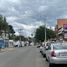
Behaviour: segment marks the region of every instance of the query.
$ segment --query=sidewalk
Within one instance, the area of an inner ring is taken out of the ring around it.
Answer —
[[[14,50],[13,46],[12,48],[5,48],[1,49],[1,52],[5,52]]]

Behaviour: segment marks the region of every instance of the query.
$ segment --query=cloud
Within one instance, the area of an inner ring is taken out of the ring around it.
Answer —
[[[2,15],[7,17],[7,20],[9,24],[13,25],[13,26],[15,30],[19,28],[19,27],[23,28],[27,35],[28,33],[30,35],[31,32],[32,34],[32,30],[36,29],[38,26],[43,25],[46,21],[49,25],[50,26],[54,27],[56,23],[56,19],[61,18],[67,18],[67,0],[0,0],[0,14],[2,14]],[[16,32],[18,32],[17,30]]]
[[[22,34],[21,35],[24,35],[24,36],[30,36],[32,32],[33,33],[40,26],[44,24],[40,21],[40,22],[37,21],[37,22],[31,22],[35,24],[22,24],[22,23],[14,22],[17,19],[17,17],[10,17],[10,18],[7,18],[8,22],[10,22],[9,24],[13,26],[15,31],[17,32],[15,33],[16,35],[20,35],[20,33],[19,30],[21,29],[21,32]],[[11,21],[11,22],[10,21]]]
[[[38,10],[38,12],[40,12],[47,11],[48,7],[49,6],[41,5]]]

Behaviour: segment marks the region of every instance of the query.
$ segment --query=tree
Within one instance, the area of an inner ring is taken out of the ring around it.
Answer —
[[[44,41],[45,36],[44,33],[45,35],[44,29],[41,25],[36,31],[35,36],[36,41]]]
[[[0,36],[4,30],[5,33],[5,35],[8,30],[8,24],[6,20],[6,18],[1,15],[0,16]]]
[[[9,26],[9,33],[14,34],[15,32],[12,26],[10,24]]]
[[[6,17],[4,17],[3,22],[3,29],[6,33],[8,30],[8,24],[6,20]]]
[[[21,41],[27,41],[28,39],[23,36],[18,36],[15,35],[14,40],[16,41],[20,40],[20,37],[21,37]]]
[[[4,31],[6,37],[6,32],[8,34],[9,33],[13,35],[14,35],[15,32],[12,26],[10,24],[9,26],[6,20],[6,17],[3,17],[1,14],[0,17],[0,34],[1,36]]]
[[[0,14],[0,36],[2,34],[2,30],[3,24],[3,18]]]
[[[35,37],[36,41],[41,42],[43,42],[45,39],[45,27],[44,26],[40,26],[40,27],[36,29]],[[47,40],[52,38],[56,38],[54,37],[56,36],[54,31],[50,29],[47,29],[46,27],[46,34],[47,32],[46,37]]]
[[[14,34],[15,32],[12,26],[10,25],[8,25],[9,29],[9,39],[13,39],[14,38]]]

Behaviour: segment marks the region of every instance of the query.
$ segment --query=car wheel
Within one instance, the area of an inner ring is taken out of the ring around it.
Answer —
[[[45,56],[46,61],[48,61],[47,57]]]
[[[47,57],[46,60],[47,61],[48,61]]]
[[[44,59],[46,57],[44,53],[43,55]]]
[[[43,54],[43,52],[41,51],[42,56]]]

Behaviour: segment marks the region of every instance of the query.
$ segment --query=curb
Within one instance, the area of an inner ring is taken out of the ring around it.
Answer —
[[[14,50],[14,48],[3,48],[2,47],[1,52],[4,52]]]

